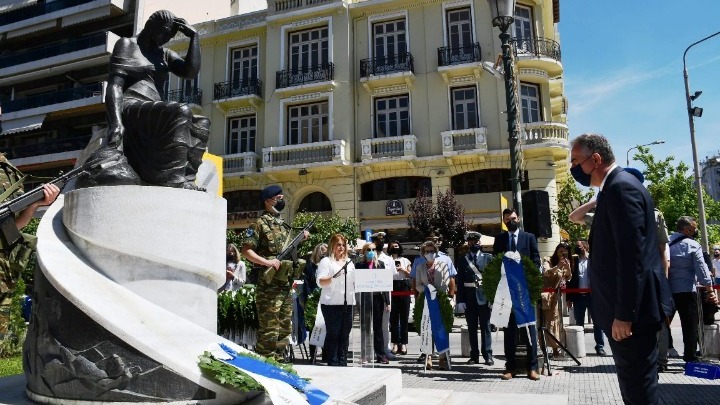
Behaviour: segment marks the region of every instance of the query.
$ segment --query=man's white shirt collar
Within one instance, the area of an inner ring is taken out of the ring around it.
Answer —
[[[599,188],[600,191],[602,191],[605,183],[609,175],[614,169],[618,167],[619,166],[615,163],[613,163],[613,164],[607,172]]]

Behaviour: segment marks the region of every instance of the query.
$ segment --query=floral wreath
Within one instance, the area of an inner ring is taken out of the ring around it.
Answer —
[[[483,272],[483,282],[482,289],[489,303],[493,303],[501,277],[502,258],[504,257],[504,252],[495,256],[489,264],[485,268]],[[542,275],[533,261],[528,256],[521,256],[521,262],[526,278],[532,306],[535,306],[541,298],[543,283]]]

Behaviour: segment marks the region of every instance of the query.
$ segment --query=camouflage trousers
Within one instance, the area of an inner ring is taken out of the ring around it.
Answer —
[[[279,361],[283,360],[283,353],[289,341],[291,333],[292,295],[288,283],[267,283],[260,278],[256,291],[256,303],[259,326],[257,333],[257,340],[256,353],[266,357],[272,357]]]

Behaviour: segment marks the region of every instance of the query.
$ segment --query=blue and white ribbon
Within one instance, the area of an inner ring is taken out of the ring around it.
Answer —
[[[305,380],[280,368],[256,359],[245,356],[238,355],[239,347],[237,349],[223,343],[215,345],[209,350],[215,358],[248,374],[265,388],[273,404],[278,405],[321,405],[326,403],[330,400],[329,395]],[[305,394],[304,397],[298,390]]]
[[[429,336],[432,335],[438,353],[443,353],[449,350],[449,337],[448,333],[445,329],[440,308],[439,299],[436,288],[431,285],[427,285],[425,291],[425,296],[423,312],[421,323],[421,352],[425,354],[432,354],[432,341]]]
[[[530,298],[529,289],[519,253],[515,252],[507,252],[502,259],[501,275],[501,279],[497,289],[493,305],[490,322],[499,327],[505,327],[509,324],[510,310],[512,310],[515,316],[517,326],[522,327],[536,324],[535,309],[531,302]]]

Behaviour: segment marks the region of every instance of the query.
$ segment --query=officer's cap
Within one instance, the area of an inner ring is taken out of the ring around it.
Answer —
[[[282,188],[278,185],[271,185],[266,187],[265,187],[262,191],[260,195],[260,200],[263,201],[274,197],[280,194],[282,194]]]
[[[481,238],[481,234],[480,232],[472,231],[467,231],[465,235],[465,239],[466,241],[471,240],[480,240]]]

